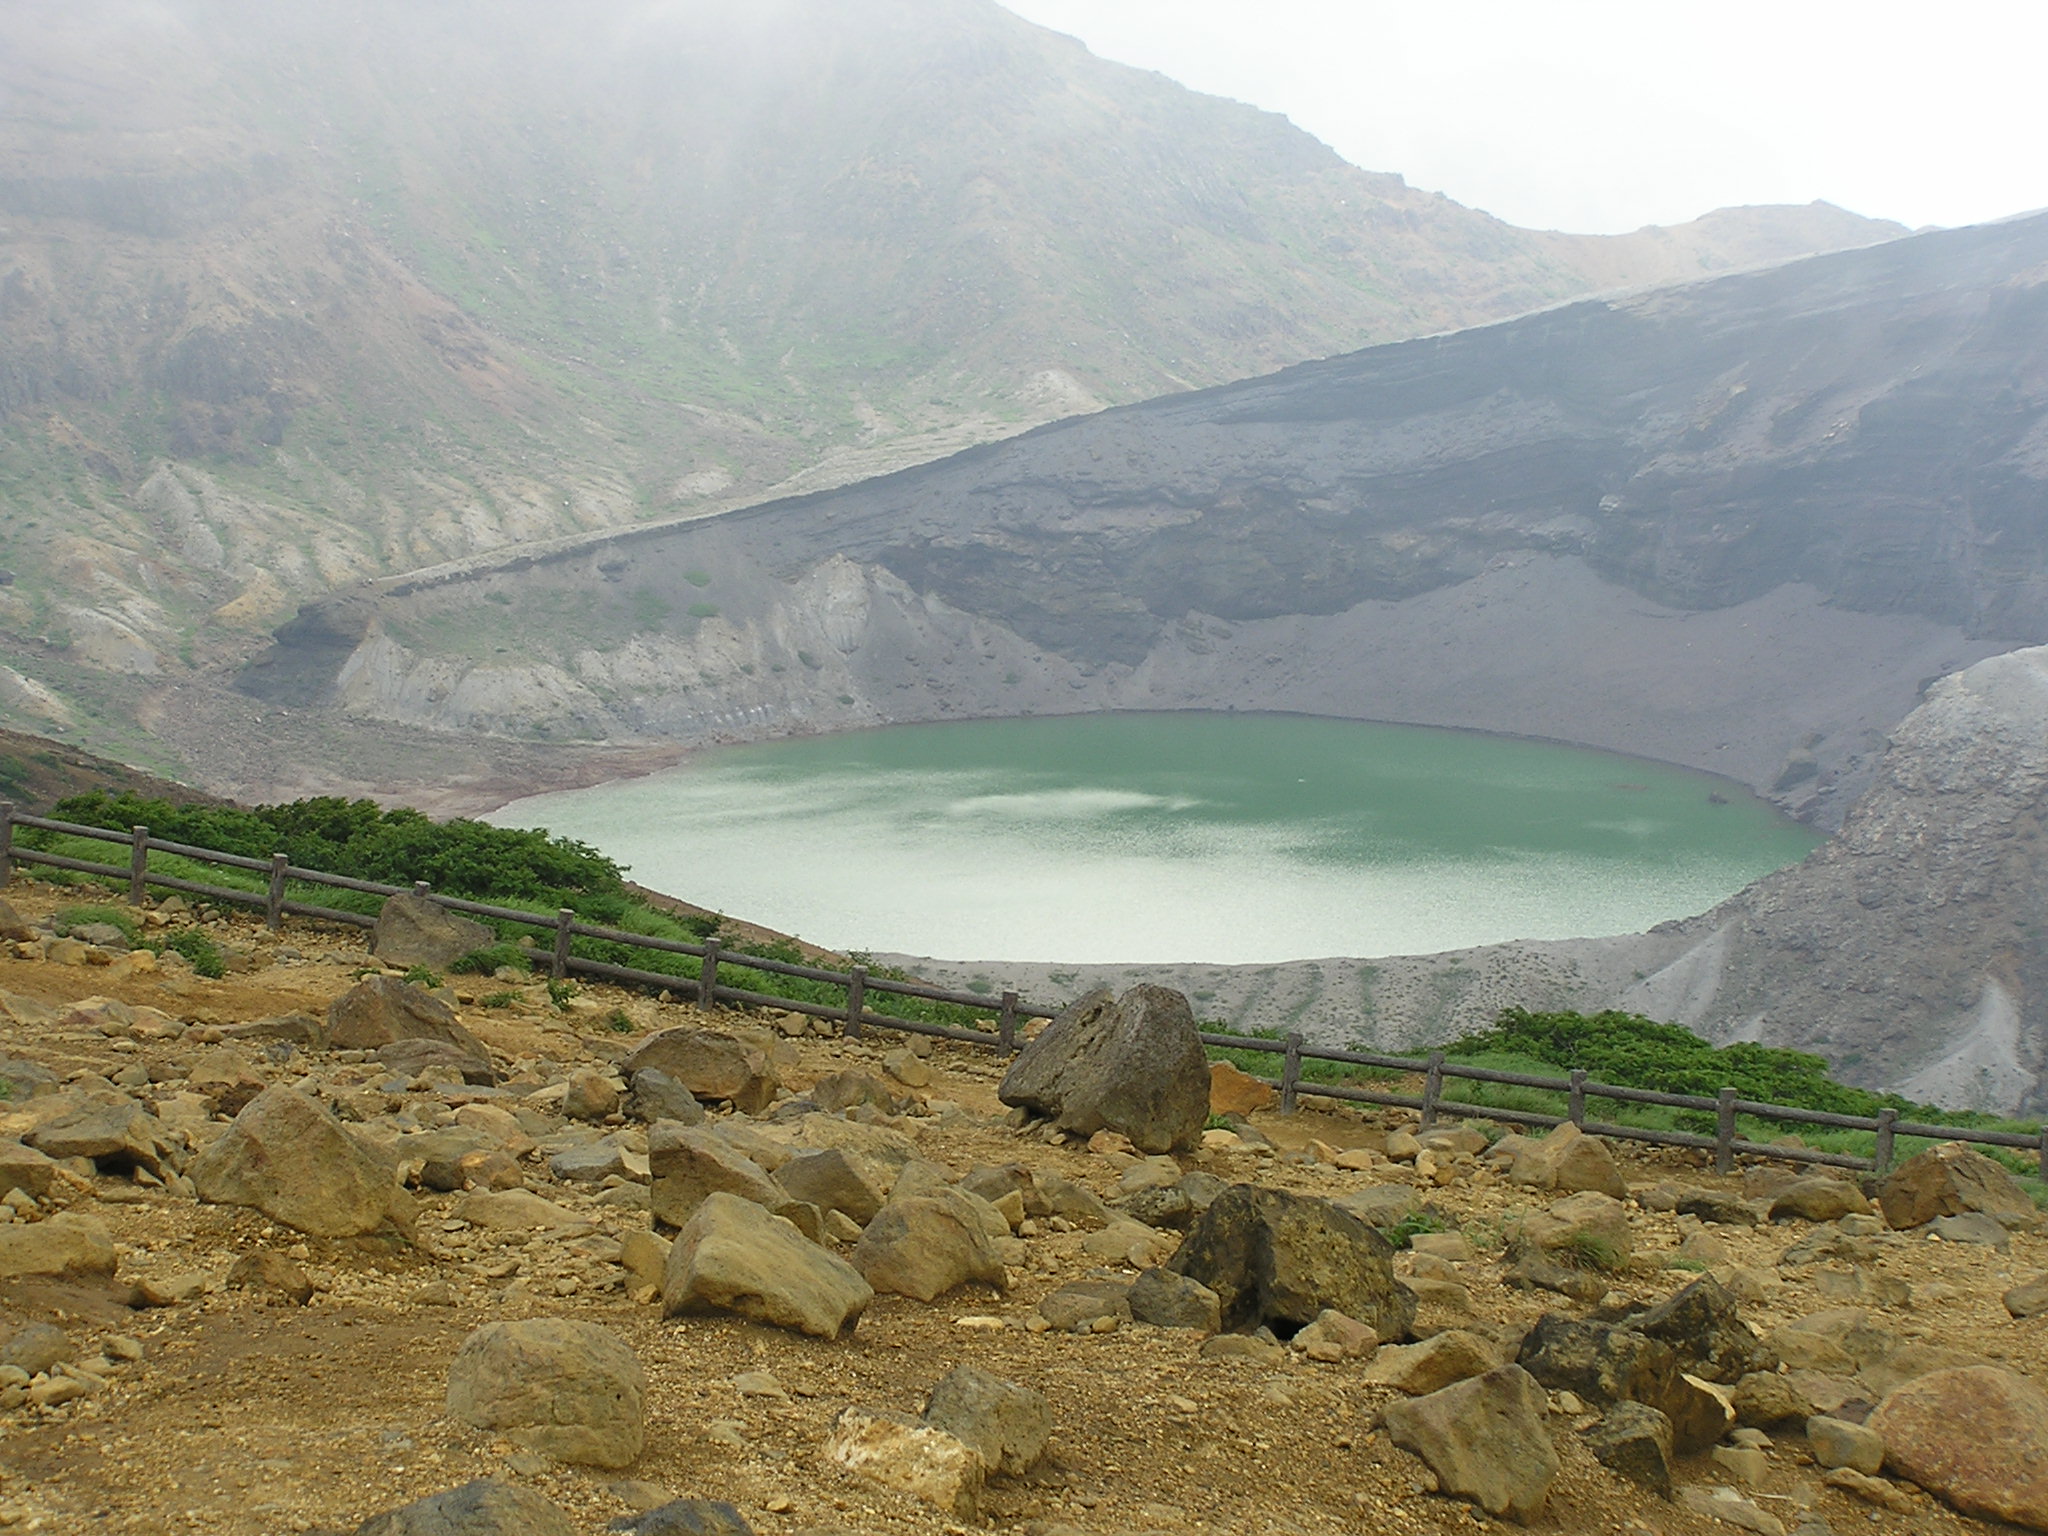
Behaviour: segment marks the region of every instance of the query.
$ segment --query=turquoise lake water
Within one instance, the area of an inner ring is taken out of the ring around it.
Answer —
[[[831,947],[981,960],[1233,963],[1428,952],[1515,938],[1564,938],[1626,932],[1703,910],[1765,873],[1798,861],[1821,839],[1739,788],[1701,774],[1590,750],[1452,731],[1278,715],[1161,713],[1019,719],[903,727],[708,751],[660,775],[518,801],[489,818],[503,825],[540,825],[603,848],[643,884]]]

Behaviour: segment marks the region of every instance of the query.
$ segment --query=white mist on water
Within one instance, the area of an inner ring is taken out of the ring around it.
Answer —
[[[1375,776],[1331,800],[1328,763],[1281,752],[1220,761],[1203,733],[1244,733],[1243,722],[1160,721],[1133,726],[1147,741],[1135,764],[944,764],[976,757],[975,726],[916,728],[706,753],[674,771],[508,805],[490,819],[504,825],[545,825],[631,865],[632,879],[714,909],[834,947],[976,960],[1253,963],[1342,955],[1425,953],[1515,938],[1560,938],[1632,931],[1705,909],[1772,867],[1793,861],[1813,840],[1756,804],[1707,809],[1707,781],[1679,771],[1579,750],[1453,734],[1408,732],[1450,748],[1433,770],[1427,754],[1374,765]],[[1493,839],[1450,812],[1447,827],[1402,822],[1392,805],[1404,784],[1426,783],[1437,796],[1432,815],[1444,822],[1443,778],[1493,810],[1521,795],[1545,836],[1529,847],[1512,829]],[[1182,730],[1195,732],[1197,767],[1161,766],[1145,756]],[[1320,732],[1400,732],[1403,728],[1298,721],[1278,730],[1276,742],[1306,730],[1315,750],[1328,750]],[[908,732],[932,747],[934,767],[907,767],[900,761]],[[1321,781],[1322,802],[1293,806],[1294,786]],[[1559,773],[1576,774],[1570,800],[1558,798]],[[1070,731],[1066,722],[997,722]]]

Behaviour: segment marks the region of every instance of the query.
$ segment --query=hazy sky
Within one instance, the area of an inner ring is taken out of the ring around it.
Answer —
[[[1106,0],[1001,0],[1013,12],[1083,40],[1100,56],[1163,72],[1192,87],[1282,112],[1362,167],[1390,172],[1521,225],[1606,233],[1686,220],[1719,205],[1824,200],[1911,225],[1968,223],[2048,206],[2048,126],[2041,109],[2048,8],[2041,0],[1856,0]]]

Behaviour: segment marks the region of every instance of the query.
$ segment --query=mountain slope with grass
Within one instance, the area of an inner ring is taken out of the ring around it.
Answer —
[[[1530,233],[1349,164],[1281,119],[1109,63],[982,0],[705,0],[272,6],[249,0],[23,0],[0,9],[0,565],[0,642],[39,686],[90,695],[94,676],[179,680],[234,658],[307,598],[365,579],[520,543],[704,512],[887,470],[1072,413],[1242,377],[1371,342],[1467,324],[1584,292],[1882,239],[1899,231],[1827,208],[1727,211],[1686,227],[1611,239]],[[0,689],[0,715],[65,725],[66,701]]]

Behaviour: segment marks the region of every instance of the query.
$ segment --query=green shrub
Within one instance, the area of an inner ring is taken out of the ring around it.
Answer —
[[[637,1027],[631,1017],[622,1009],[614,1008],[607,1015],[604,1022],[607,1029],[615,1033],[632,1033]]]
[[[471,952],[455,960],[449,969],[456,974],[490,975],[501,968],[509,968],[526,971],[532,968],[532,954],[515,943],[503,941]]]
[[[430,989],[437,989],[444,985],[444,980],[438,973],[423,965],[414,965],[406,970],[402,978],[404,982]]]
[[[502,990],[485,995],[481,1000],[481,1006],[487,1009],[505,1009],[518,1005],[522,1000],[522,993],[512,990]]]
[[[99,925],[113,926],[121,931],[126,942],[131,946],[135,944],[140,934],[139,926],[131,913],[122,907],[92,905],[67,907],[53,916],[53,925],[60,934],[67,934],[78,928]]]
[[[1379,1229],[1381,1235],[1396,1250],[1409,1248],[1415,1235],[1446,1231],[1446,1223],[1441,1217],[1425,1209],[1412,1212],[1394,1225]]]
[[[566,1011],[567,1005],[577,994],[578,988],[572,983],[563,979],[551,979],[545,984],[550,1003],[559,1010]]]
[[[163,942],[163,948],[179,954],[191,964],[196,974],[209,979],[222,979],[226,974],[226,963],[224,954],[210,937],[198,929],[186,928],[169,935]]]

